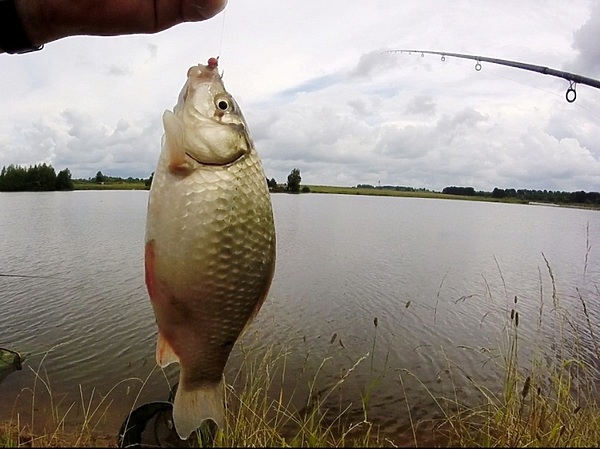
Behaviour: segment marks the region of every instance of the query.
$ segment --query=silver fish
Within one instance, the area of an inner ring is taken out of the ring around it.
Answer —
[[[150,190],[146,225],[145,268],[146,284],[156,318],[158,333],[156,361],[162,368],[173,362],[180,362],[180,378],[173,409],[174,423],[180,438],[185,439],[206,419],[212,419],[222,428],[224,424],[223,371],[234,344],[243,330],[258,312],[267,296],[275,265],[275,233],[271,202],[264,172],[239,106],[225,88],[218,70],[216,58],[210,58],[207,65],[200,64],[189,69],[186,82],[172,111],[166,110],[163,115],[164,134],[161,153]]]

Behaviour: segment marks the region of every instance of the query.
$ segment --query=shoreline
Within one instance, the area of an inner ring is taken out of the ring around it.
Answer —
[[[592,204],[570,203],[557,203],[538,201],[533,201],[515,198],[495,198],[486,196],[472,195],[474,196],[447,194],[423,189],[413,190],[397,190],[376,188],[346,187],[304,184],[310,189],[310,192],[304,192],[292,193],[281,190],[270,190],[270,193],[275,194],[283,193],[290,194],[297,194],[316,193],[373,196],[386,196],[416,198],[473,201],[528,205],[558,207],[600,211],[600,205]],[[74,191],[105,190],[150,190],[142,183],[126,182],[110,184],[82,183],[75,182],[75,186]]]
[[[512,198],[497,198],[478,196],[455,195],[423,190],[411,191],[399,191],[387,189],[377,189],[350,187],[322,186],[323,185],[307,185],[310,189],[310,193],[319,193],[340,194],[374,196],[384,196],[403,197],[433,199],[442,199],[472,201],[489,202],[513,204],[534,205],[543,206],[562,207],[600,211],[600,205],[589,205],[572,203],[566,203],[562,204],[546,202],[537,202]]]

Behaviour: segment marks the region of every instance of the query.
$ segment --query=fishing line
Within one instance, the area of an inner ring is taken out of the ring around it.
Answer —
[[[219,59],[221,55],[222,50],[224,33],[225,25],[225,20],[227,8],[225,8],[222,12],[222,18],[221,29],[219,47],[217,55],[217,59]]]

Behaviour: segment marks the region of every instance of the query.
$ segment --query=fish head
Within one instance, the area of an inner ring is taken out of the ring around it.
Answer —
[[[200,165],[228,165],[239,159],[253,149],[246,122],[236,101],[226,90],[218,70],[217,58],[210,58],[207,65],[199,64],[190,68],[187,73],[187,80],[179,96],[178,102],[173,111],[181,127],[181,143],[187,156]]]

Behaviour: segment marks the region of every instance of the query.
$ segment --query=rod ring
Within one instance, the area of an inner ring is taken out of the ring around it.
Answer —
[[[476,71],[480,71],[482,67],[480,61],[477,61],[476,66],[475,64],[475,69]]]
[[[567,90],[565,95],[567,102],[572,103],[576,100],[577,95],[575,90],[573,87],[569,87]]]

